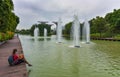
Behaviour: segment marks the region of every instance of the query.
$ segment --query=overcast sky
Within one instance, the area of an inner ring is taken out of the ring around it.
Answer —
[[[20,17],[20,22],[17,28],[20,29],[24,29],[22,28],[26,29],[30,28],[32,24],[39,23],[36,21],[48,21],[52,22],[53,21],[57,21],[60,16],[64,24],[68,22],[73,20],[73,16],[76,12],[78,14],[80,22],[82,22],[86,19],[88,20],[97,16],[105,16],[105,14],[113,11],[113,9],[119,9],[120,7],[120,0],[13,0],[14,4],[14,8],[15,8],[14,10],[16,14],[16,15]]]

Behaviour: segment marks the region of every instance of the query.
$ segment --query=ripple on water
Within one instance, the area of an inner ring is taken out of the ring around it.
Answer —
[[[91,42],[90,44],[81,43],[79,44],[83,47],[77,48],[71,48],[67,46],[72,45],[72,41],[68,40],[64,40],[63,39],[64,43],[57,44],[55,42],[57,41],[53,38],[49,38],[49,40],[40,39],[36,40],[34,38],[30,39],[30,36],[26,38],[26,36],[21,36],[23,37],[20,37],[23,47],[25,55],[27,59],[33,66],[34,67],[29,67],[27,68],[32,70],[31,71],[29,75],[29,77],[119,77],[120,75],[120,58],[118,54],[116,52],[118,51],[113,52],[109,50],[114,50],[109,48],[112,48],[110,47],[109,47],[111,43],[110,42],[104,43],[101,41],[100,43],[99,41],[95,43]],[[110,51],[110,53],[107,52]]]

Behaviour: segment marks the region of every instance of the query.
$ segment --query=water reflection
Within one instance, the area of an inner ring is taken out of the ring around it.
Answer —
[[[79,77],[79,71],[80,73],[79,69],[80,61],[79,63],[79,59],[78,55],[79,57],[78,51],[74,52],[71,52],[72,56],[71,57],[71,62],[72,72],[75,76],[73,77]]]

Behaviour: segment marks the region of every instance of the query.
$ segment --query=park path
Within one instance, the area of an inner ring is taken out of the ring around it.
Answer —
[[[26,65],[24,63],[19,65],[13,66],[9,66],[8,61],[8,56],[12,54],[12,50],[16,48],[20,54],[21,50],[22,52],[22,48],[19,38],[15,36],[13,39],[6,41],[7,42],[1,45],[0,46],[0,77],[28,77]]]

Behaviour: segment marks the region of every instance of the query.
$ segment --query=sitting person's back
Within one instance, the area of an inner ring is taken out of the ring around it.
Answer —
[[[13,62],[14,64],[13,56],[12,55],[8,57],[8,61],[10,66],[14,65]]]

